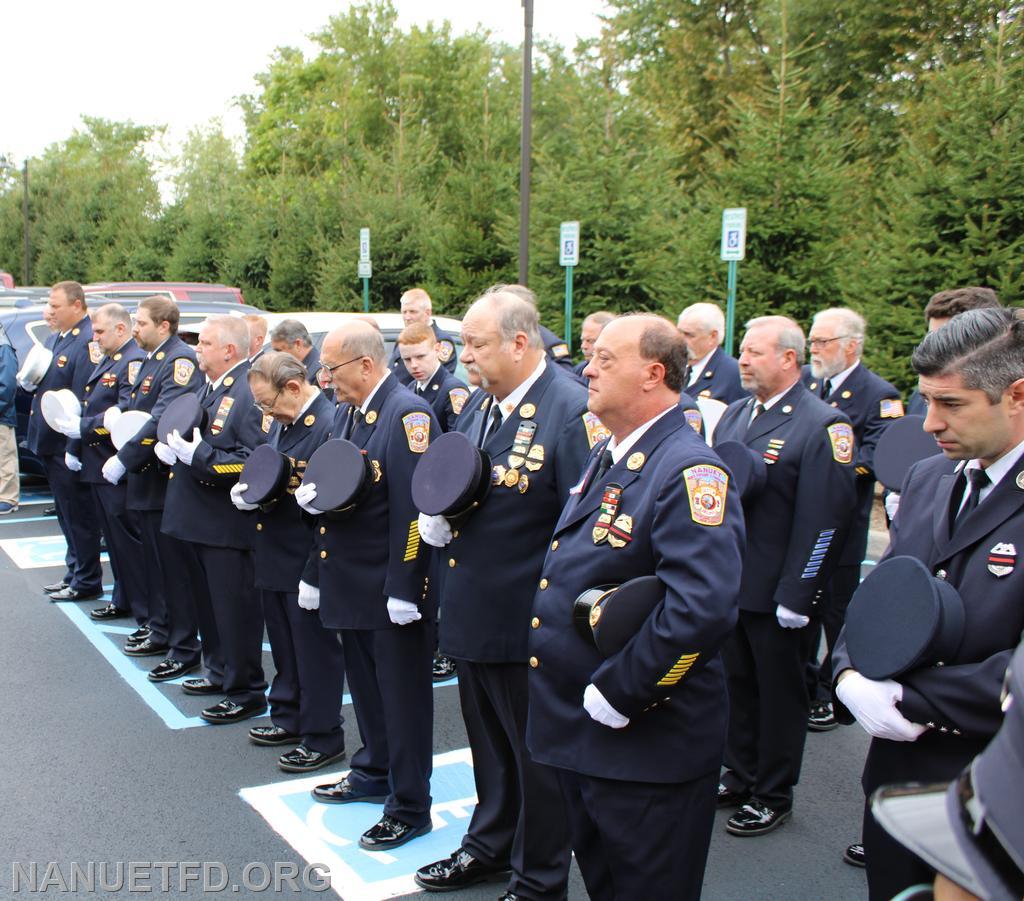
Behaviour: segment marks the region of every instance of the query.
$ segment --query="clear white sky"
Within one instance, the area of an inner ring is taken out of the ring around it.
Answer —
[[[149,0],[18,0],[4,5],[0,58],[5,85],[0,113],[0,151],[17,161],[40,154],[49,144],[66,139],[85,115],[169,127],[163,147],[173,151],[191,128],[221,117],[229,135],[241,135],[241,117],[233,106],[233,97],[255,91],[254,75],[265,69],[276,46],[298,46],[309,56],[315,47],[305,36],[325,26],[330,16],[349,8],[349,0],[176,0],[160,3]],[[449,19],[456,34],[472,30],[479,24],[501,40],[518,46],[523,34],[522,0],[394,0],[402,27]],[[534,37],[551,37],[570,49],[579,37],[597,36],[601,28],[597,15],[605,11],[603,0],[535,0]]]

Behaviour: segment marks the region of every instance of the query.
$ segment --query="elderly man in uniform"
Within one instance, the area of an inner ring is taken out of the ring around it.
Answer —
[[[595,342],[605,326],[615,318],[615,314],[605,311],[598,311],[587,315],[581,325],[581,341],[580,346],[583,360],[574,367],[573,372],[579,377],[583,377],[583,372],[593,356]]]
[[[265,441],[269,426],[255,406],[248,384],[248,326],[240,317],[213,316],[205,321],[199,335],[198,360],[207,380],[198,397],[206,414],[206,424],[183,437],[176,429],[168,437],[167,444],[157,443],[156,454],[171,467],[162,523],[163,532],[180,540],[191,553],[175,576],[188,579],[194,594],[204,653],[213,678],[209,684],[218,686],[226,697],[199,714],[210,724],[232,723],[263,713],[267,706],[262,661],[263,618],[255,588],[251,534],[241,513],[233,506],[230,493],[252,448]]]
[[[448,857],[421,868],[414,877],[420,886],[433,891],[453,890],[512,872],[505,898],[558,899],[565,897],[569,857],[565,816],[554,772],[532,762],[525,743],[530,609],[550,535],[593,443],[605,434],[595,416],[586,410],[585,391],[574,379],[562,377],[544,353],[536,307],[512,292],[488,292],[472,305],[463,320],[463,362],[482,384],[464,407],[456,428],[485,450],[493,463],[493,486],[478,510],[454,531],[443,517],[419,517],[422,539],[440,548],[443,577],[440,649],[458,662],[460,700],[473,757],[478,802],[460,847]]]
[[[534,602],[530,636],[530,702],[527,741],[534,760],[556,769],[570,823],[572,844],[591,899],[699,898],[715,814],[716,790],[726,732],[727,694],[720,649],[736,620],[744,534],[740,498],[719,458],[689,427],[679,402],[686,357],[683,341],[670,321],[650,314],[621,316],[601,333],[585,373],[589,379],[589,408],[613,434],[597,447],[556,526]],[[575,599],[589,587],[616,584],[654,574],[662,598],[635,635],[623,636],[625,646],[606,657],[574,625],[572,612]]]
[[[249,328],[249,342],[248,355],[250,364],[254,363],[263,353],[268,327],[266,318],[260,314],[246,314],[243,318]]]
[[[861,361],[867,324],[857,312],[843,308],[821,310],[814,316],[809,338],[811,363],[803,369],[803,382],[825,402],[847,414],[853,426],[855,446],[856,504],[852,520],[833,572],[824,592],[814,621],[808,630],[810,713],[808,724],[811,731],[827,731],[837,726],[831,703],[832,666],[831,652],[843,623],[847,606],[860,580],[861,563],[865,559],[875,487],[874,452],[879,438],[892,421],[905,415],[900,394],[895,387],[866,367]],[[826,655],[819,668],[817,663],[822,625],[827,643]]]
[[[129,636],[123,650],[130,656],[167,655],[149,675],[154,682],[178,677],[198,667],[200,656],[194,601],[187,581],[173,563],[180,543],[161,531],[168,470],[155,455],[157,423],[168,404],[183,394],[198,391],[200,378],[193,350],[178,337],[179,308],[173,301],[156,296],[142,299],[136,312],[133,336],[146,357],[128,374],[133,386],[125,409],[150,413],[151,419],[102,465],[102,476],[112,484],[126,481],[126,509],[136,515],[140,528],[142,563],[148,576],[147,623]],[[120,405],[106,410],[103,426],[110,431],[123,409]]]
[[[805,676],[806,646],[802,630],[808,626],[837,555],[855,504],[853,430],[847,416],[810,393],[799,380],[805,345],[803,332],[793,320],[780,316],[766,316],[748,321],[739,361],[742,384],[754,397],[731,404],[714,431],[715,447],[732,440],[744,444],[767,465],[764,488],[744,500],[747,546],[744,554],[737,626],[724,647],[731,711],[724,772],[718,794],[718,806],[741,808],[728,820],[727,831],[738,836],[756,836],[773,830],[790,817],[806,738],[809,700]]]
[[[417,322],[404,328],[397,340],[397,347],[406,369],[413,380],[408,387],[431,405],[443,431],[452,431],[470,392],[465,384],[454,376],[442,365],[439,356],[440,345],[430,326]]]
[[[721,347],[725,337],[725,319],[721,308],[712,303],[700,302],[684,308],[678,318],[678,327],[687,345],[688,364],[684,377],[683,390],[693,397],[707,397],[728,404],[740,399],[747,399],[748,394],[742,385],[737,361],[724,352]]]
[[[384,802],[383,817],[360,837],[360,846],[369,851],[389,851],[431,830],[429,777],[432,769],[432,693],[431,664],[436,613],[425,590],[429,550],[421,545],[411,493],[412,471],[440,427],[426,402],[405,389],[390,372],[382,335],[366,323],[353,320],[330,333],[323,344],[322,364],[331,374],[337,398],[350,405],[342,436],[360,448],[372,465],[373,479],[367,497],[346,513],[318,515],[314,549],[299,588],[299,604],[318,605],[324,627],[341,631],[347,675],[363,745],[353,756],[351,772],[338,783],[316,786],[312,796],[323,803]],[[296,493],[296,500],[310,513],[317,493],[317,484],[305,481]]]
[[[303,363],[307,371],[310,384],[316,384],[317,374],[320,367],[319,353],[313,345],[312,337],[304,324],[296,319],[284,319],[270,333],[270,340],[272,351],[290,353],[294,358]]]
[[[978,309],[955,316],[948,324],[926,336],[913,355],[912,364],[919,377],[919,391],[929,407],[923,428],[935,437],[941,453],[913,465],[905,480],[884,559],[900,556],[916,557],[936,576],[956,588],[963,599],[965,619],[957,651],[938,665],[918,666],[893,679],[869,680],[853,667],[842,633],[833,654],[839,718],[852,714],[873,738],[861,780],[867,798],[877,787],[894,781],[935,782],[952,780],[996,733],[1001,720],[1000,691],[1010,655],[1024,628],[1024,567],[1017,567],[1017,544],[1024,546],[1024,324],[1016,310]],[[879,826],[865,807],[864,837],[870,898],[889,899],[911,885],[932,879],[930,871]],[[904,600],[897,591],[891,599],[896,606]],[[961,463],[950,473],[949,460]]]
[[[450,335],[438,327],[432,316],[432,302],[428,293],[420,288],[414,288],[404,292],[400,299],[400,307],[404,328],[420,322],[434,331],[439,361],[449,373],[454,374],[457,366],[457,358],[455,344]],[[388,361],[389,369],[403,385],[410,386],[414,379],[403,363],[397,342]]]
[[[41,414],[40,405],[43,394],[50,390],[70,389],[81,402],[87,380],[100,356],[99,352],[90,347],[92,328],[82,287],[78,282],[64,281],[53,286],[47,304],[55,332],[47,338],[46,345],[53,353],[53,357],[38,386],[22,385],[27,390],[34,390],[27,436],[27,446],[41,461],[55,501],[59,523],[68,545],[68,572],[62,580],[43,587],[53,601],[77,601],[98,598],[102,593],[102,576],[99,542],[100,534],[93,496],[89,485],[83,482],[77,473],[78,461],[67,457],[69,437],[49,427]]]
[[[231,489],[231,499],[237,510],[250,511],[255,522],[255,583],[259,592],[276,672],[269,696],[272,725],[251,727],[249,737],[254,744],[272,746],[299,744],[279,757],[279,766],[287,772],[312,772],[345,757],[339,698],[343,692],[344,658],[336,633],[323,627],[316,609],[305,609],[298,604],[298,587],[312,541],[312,524],[293,499],[311,454],[330,437],[335,408],[316,386],[309,384],[306,368],[290,354],[272,352],[262,355],[247,373],[251,392],[265,420],[272,419],[267,444],[290,458],[293,472],[281,496],[261,506],[246,501],[243,496],[248,486],[241,481]]]
[[[104,424],[107,410],[128,405],[135,380],[145,354],[131,336],[131,316],[121,305],[112,302],[101,307],[92,314],[93,336],[103,356],[96,364],[85,386],[81,415],[64,417],[56,423],[68,439],[68,467],[79,471],[80,479],[91,488],[102,531],[106,541],[114,583],[111,603],[90,612],[93,619],[104,620],[133,615],[141,629],[147,625],[149,617],[147,600],[150,590],[143,567],[140,528],[137,515],[126,509],[127,490],[124,481],[112,486],[102,475],[102,468],[115,451],[110,438],[110,431]]]

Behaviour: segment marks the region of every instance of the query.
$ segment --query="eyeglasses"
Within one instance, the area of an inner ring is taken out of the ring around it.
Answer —
[[[845,335],[840,335],[830,338],[811,338],[808,343],[811,348],[824,346],[834,341],[840,340],[850,337]]]
[[[332,375],[334,371],[353,362],[363,359],[363,356],[361,355],[344,362],[331,366],[321,362],[319,367],[318,372],[325,372],[328,374],[328,378]]]
[[[272,411],[277,399],[281,395],[281,390],[278,390],[277,392],[269,403],[261,403],[257,401],[254,401],[254,405],[262,414],[270,414]]]

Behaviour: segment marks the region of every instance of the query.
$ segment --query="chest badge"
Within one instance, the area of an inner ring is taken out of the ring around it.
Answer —
[[[154,379],[154,376],[151,374],[145,377],[142,382],[140,388],[141,392],[145,395],[149,393]]]
[[[614,483],[609,483],[606,487],[603,494],[600,511],[597,521],[592,530],[592,537],[595,544],[600,544],[608,538],[610,528],[617,513],[621,499],[622,487]]]
[[[998,543],[989,551],[987,567],[988,571],[999,578],[1010,574],[1014,570],[1016,559],[1016,549],[1012,543]]]

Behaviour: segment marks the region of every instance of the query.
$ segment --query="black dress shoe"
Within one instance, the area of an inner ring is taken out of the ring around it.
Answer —
[[[44,508],[41,515],[45,517],[53,516],[57,516],[57,510],[55,506],[51,506]]]
[[[808,719],[808,729],[811,731],[821,732],[830,731],[838,727],[839,724],[834,715],[833,706],[831,702],[827,701],[817,701],[812,702]]]
[[[73,601],[85,601],[98,599],[102,597],[102,590],[88,591],[80,591],[69,586],[60,590],[50,594],[50,600],[54,602]]]
[[[267,703],[265,699],[239,704],[227,698],[210,707],[200,711],[201,718],[212,724],[224,724],[238,722],[264,713],[267,709]]]
[[[501,896],[499,897],[498,901],[518,901],[519,897],[516,893],[510,892],[506,892]]]
[[[315,787],[311,793],[315,800],[325,803],[332,803],[339,804],[356,802],[375,803],[383,803],[387,798],[383,795],[371,795],[360,791],[351,786],[347,777],[336,783],[320,785]]]
[[[122,651],[127,655],[136,657],[153,656],[166,654],[168,650],[168,646],[164,644],[160,644],[154,641],[150,636],[145,639],[136,643],[126,643]]]
[[[195,670],[199,668],[200,663],[186,664],[170,658],[167,658],[150,671],[148,675],[149,680],[155,682],[162,682],[172,680]]]
[[[454,660],[446,655],[436,654],[433,661],[433,682],[445,681],[452,678],[456,675],[456,664]]]
[[[460,848],[449,857],[435,862],[421,868],[415,873],[414,880],[420,887],[428,891],[441,892],[461,889],[477,883],[488,881],[497,881],[507,878],[510,872],[509,867],[495,867],[486,865],[474,857],[468,852]]]
[[[127,645],[137,644],[149,638],[151,634],[151,630],[147,627],[143,626],[129,634],[126,640]]]
[[[738,812],[727,821],[726,830],[731,834],[739,836],[755,836],[770,832],[777,828],[791,816],[791,809],[783,810],[774,809],[757,800],[751,800],[743,805]]]
[[[716,806],[720,809],[741,806],[750,799],[750,792],[745,792],[733,791],[720,782],[718,786]]]
[[[123,618],[130,616],[130,611],[118,609],[112,602],[103,607],[94,609],[89,614],[91,619],[98,621],[102,621]]]
[[[843,860],[848,864],[855,867],[862,868],[866,868],[866,857],[863,843],[856,843],[848,846],[843,855]]]
[[[287,772],[309,772],[317,770],[344,759],[346,755],[344,749],[332,754],[328,754],[310,749],[301,744],[294,749],[281,755],[278,759],[279,768]]]
[[[429,833],[432,829],[431,820],[420,826],[412,826],[385,814],[379,822],[363,833],[359,840],[359,845],[367,851],[388,851],[404,844],[421,835]]]
[[[69,583],[64,580],[59,580],[59,581],[43,587],[43,593],[50,594],[60,591],[69,587]]]
[[[184,692],[191,695],[206,695],[223,694],[223,689],[221,685],[212,682],[206,678],[199,678],[195,679],[188,679],[183,682],[181,686]]]
[[[295,744],[301,742],[301,736],[290,732],[279,726],[271,725],[269,726],[255,726],[249,729],[249,738],[252,743],[263,746],[274,746],[288,744]]]

